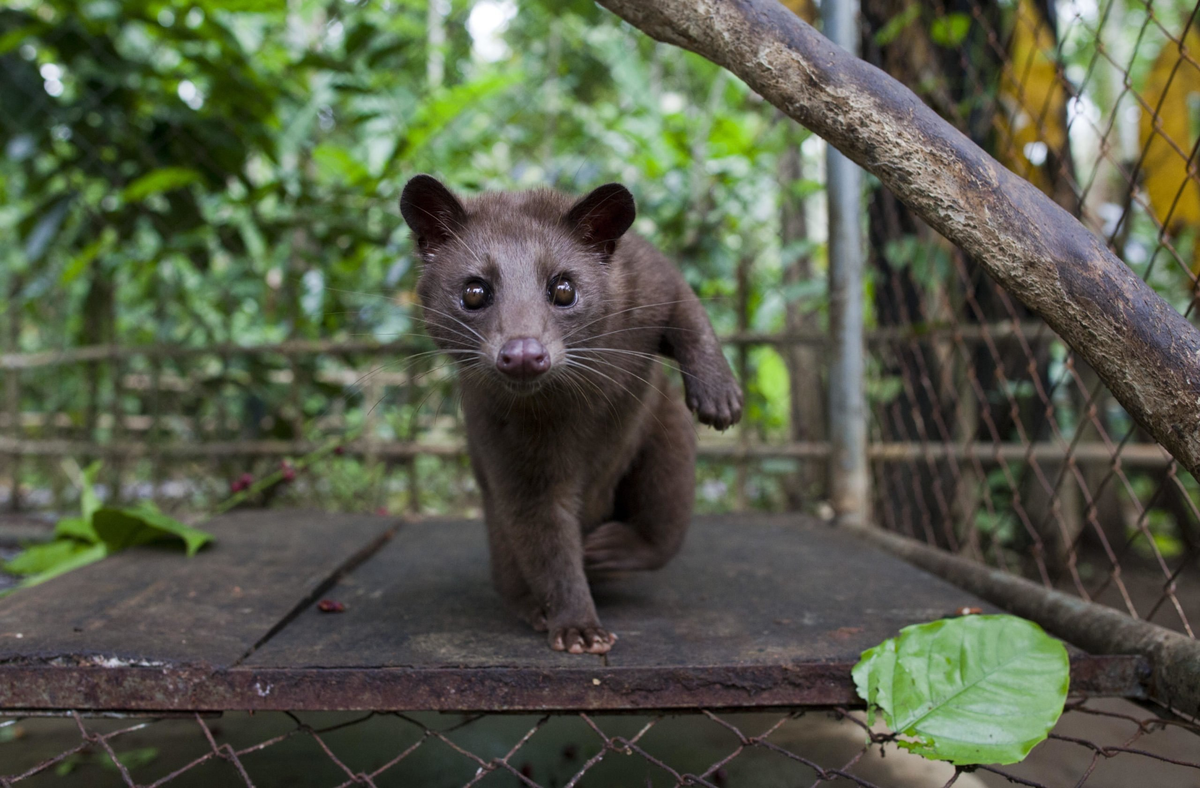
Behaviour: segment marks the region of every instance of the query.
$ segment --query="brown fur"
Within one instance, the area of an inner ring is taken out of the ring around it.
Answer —
[[[701,304],[673,265],[643,238],[625,233],[634,218],[633,196],[612,183],[578,201],[551,190],[485,194],[461,202],[430,176],[416,176],[406,187],[400,204],[425,266],[418,287],[430,335],[459,365],[470,457],[483,497],[495,586],[512,609],[538,630],[547,630],[550,647],[575,653],[606,653],[616,638],[599,623],[586,576],[661,567],[680,549],[691,514],[694,492],[694,430],[684,402],[672,395],[656,353],[676,359],[683,374],[687,404],[703,422],[723,430],[741,417],[742,397]],[[496,370],[496,355],[508,339],[535,338],[549,353],[550,370],[530,381],[516,381]],[[548,283],[564,273],[575,286],[577,301],[570,307],[554,306],[547,295]],[[486,283],[494,298],[488,307],[471,311],[462,302],[463,286],[472,280]]]

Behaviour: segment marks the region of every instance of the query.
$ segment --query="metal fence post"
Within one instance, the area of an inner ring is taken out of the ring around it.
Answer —
[[[838,523],[854,526],[864,525],[868,517],[868,473],[866,443],[866,410],[864,382],[863,293],[863,253],[861,237],[861,174],[857,166],[831,146],[826,146],[830,319],[832,356],[829,377],[829,416],[831,449],[829,470],[830,498]],[[821,8],[824,35],[853,55],[858,52],[858,0],[826,1]]]

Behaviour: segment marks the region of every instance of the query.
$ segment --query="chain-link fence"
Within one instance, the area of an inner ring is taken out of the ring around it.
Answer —
[[[882,344],[874,354],[891,395],[878,398],[872,423],[879,439],[917,444],[903,461],[875,464],[879,501],[903,501],[901,506],[878,506],[879,521],[887,527],[1104,602],[1191,635],[1197,610],[1192,590],[1200,521],[1195,480],[1128,418],[1086,363],[954,248],[939,242],[888,195],[879,191],[871,204],[877,267],[876,313],[880,322],[909,334]],[[962,79],[934,106],[961,108],[948,116],[1009,166],[1042,188],[1109,242],[1111,248],[1183,313],[1192,315],[1197,278],[1193,254],[1194,134],[1190,81],[1200,74],[1186,43],[1194,34],[1194,8],[1150,3],[1115,3],[1057,8],[1022,2],[1002,16],[983,6],[965,8],[963,40],[953,59]],[[912,58],[912,37],[879,43],[870,52],[884,66]],[[918,266],[943,272],[923,285]]]
[[[1194,728],[1112,702],[1070,701],[1057,731],[1029,760],[1019,766],[963,768],[925,761],[896,747],[894,736],[870,727],[861,713],[841,709],[772,715],[702,711],[690,716],[620,717],[587,714],[535,717],[384,714],[262,715],[251,725],[244,715],[143,720],[31,719],[9,721],[7,730],[28,728],[28,739],[47,738],[56,744],[74,738],[76,745],[46,758],[33,746],[4,785],[36,785],[38,778],[57,773],[58,784],[149,786],[172,784],[269,786],[303,784],[354,785],[492,785],[564,786],[613,785],[788,785],[927,786],[1057,785],[1069,773],[1073,784],[1128,785],[1154,774],[1155,786],[1194,785],[1200,765],[1192,748]],[[1112,740],[1098,745],[1079,734],[1100,727]]]
[[[624,60],[634,33],[593,12],[457,2],[218,8],[207,4],[21,2],[0,11],[0,135],[4,138],[2,227],[20,241],[2,252],[0,497],[12,512],[69,512],[78,493],[60,463],[101,459],[105,498],[151,498],[180,511],[208,511],[246,478],[261,479],[334,440],[338,450],[260,492],[254,503],[478,514],[449,367],[433,354],[412,308],[413,266],[394,205],[398,188],[413,171],[473,162],[457,187],[551,182],[569,188],[612,173],[631,180],[652,234],[680,258],[711,312],[748,394],[747,422],[727,435],[701,435],[698,508],[828,510],[824,256],[821,148],[722,77],[661,46]],[[885,190],[872,185],[865,198],[869,261],[867,349],[872,516],[877,525],[1192,636],[1200,615],[1200,491],[1195,480],[1129,418],[1090,368],[1045,325]],[[1177,0],[937,2],[862,0],[862,54],[1100,235],[1131,270],[1194,322],[1200,267],[1198,6]],[[511,754],[480,756],[439,723],[411,717],[414,753],[449,746],[477,778],[572,786],[624,754],[642,755],[652,781],[720,785],[754,754],[772,753],[796,768],[789,779],[868,784],[934,784],[853,777],[858,759],[896,746],[875,733],[843,760],[808,760],[804,738],[772,743],[798,721],[780,717],[743,727],[724,712],[704,718],[728,734],[730,758],[681,767],[644,743],[675,720],[649,721],[616,738],[586,715],[571,767],[553,780],[525,774],[521,754],[561,719],[529,725]],[[1104,784],[1106,770],[1131,761],[1190,786],[1200,777],[1186,749],[1200,744],[1189,722],[1078,701],[1033,762],[1073,748],[1082,759],[1004,771],[1020,785]],[[408,743],[366,772],[338,761],[320,728],[304,724],[257,743],[227,744],[200,718],[186,723],[205,749],[190,766],[222,762],[236,781],[256,784],[247,756],[303,740],[345,773],[328,782],[383,784],[403,770]],[[68,763],[112,759],[121,738],[186,722],[165,719],[125,732],[81,720],[73,748],[3,769],[8,783],[45,778]],[[569,102],[644,77],[648,88],[612,100],[623,116],[680,141],[674,154],[623,121]],[[522,82],[486,71],[481,41],[519,51]],[[37,739],[42,721],[10,724],[6,752]],[[508,34],[475,30],[478,7],[509,20]],[[142,780],[118,766],[119,784],[160,784],[177,772]],[[986,768],[941,782],[1002,779]],[[668,163],[637,163],[644,146]],[[842,724],[865,727],[856,713],[838,712]],[[724,200],[743,206],[744,217],[721,211]],[[770,195],[767,210],[743,192]],[[621,76],[638,59],[646,73]],[[804,17],[811,4],[787,4]]]

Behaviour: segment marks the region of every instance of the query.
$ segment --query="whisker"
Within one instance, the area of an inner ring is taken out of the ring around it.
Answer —
[[[564,341],[573,335],[595,323],[608,318],[642,309],[679,304],[688,299],[678,299],[670,301],[638,305],[614,312],[603,315],[577,327],[563,336]]]
[[[614,353],[631,356],[653,361],[668,362],[667,358],[658,354],[619,348],[600,348],[584,346],[574,346],[568,348],[568,354],[573,353]],[[692,379],[699,380],[698,376],[683,369],[677,363],[670,366],[684,376]]]
[[[410,378],[407,385],[413,385],[423,377],[450,366],[457,363],[452,359],[415,375]],[[364,416],[370,416],[376,408],[387,397],[381,397],[367,412]]]
[[[435,309],[423,304],[422,309],[444,317],[448,318],[458,325],[464,328],[476,337],[482,342],[486,342],[485,337],[460,319],[450,313]]]
[[[447,331],[465,340],[470,344],[475,345],[478,338],[479,344],[483,344],[484,341],[482,337],[475,337],[465,333],[449,325],[424,318],[421,318],[422,322],[428,327],[430,326]]]
[[[365,382],[382,372],[394,369],[403,371],[418,361],[429,356],[447,352],[462,355],[469,355],[477,351],[457,350],[446,351],[442,350],[433,350],[406,356],[402,358],[382,363],[355,379],[346,389],[342,395],[335,398],[311,418],[306,420],[306,424],[314,426],[336,407],[347,402],[353,396],[363,391]]]
[[[576,369],[581,369],[585,371],[591,371],[588,367],[573,362],[567,358],[565,374],[570,374],[574,379],[587,383],[597,390],[606,401],[609,411],[615,419],[620,420],[620,415],[616,408],[615,404],[601,386],[583,374],[573,371]],[[586,405],[586,396],[584,400]]]
[[[632,326],[605,332],[588,337],[580,342],[586,342],[629,331],[644,330],[664,330],[661,326],[653,325],[655,326]],[[695,329],[690,329],[679,327],[671,327],[671,331],[680,331],[694,333],[702,333]],[[577,345],[577,347],[583,347],[586,345]]]
[[[586,408],[587,403],[586,399],[586,395],[579,382],[572,374],[565,374],[561,376],[563,380],[568,386],[573,399],[578,401],[581,407]]]
[[[409,427],[409,431],[410,435],[415,435],[419,426],[417,422],[422,408],[436,389],[432,388],[430,390],[413,411]],[[460,366],[457,371],[459,375],[460,381],[465,377],[469,376],[474,370],[483,366],[483,361],[476,360],[468,362]],[[448,398],[444,395],[439,402],[439,403],[432,420],[435,424],[442,408]],[[456,392],[460,387],[455,387]]]
[[[615,369],[621,370],[641,381],[665,398],[669,396],[656,386],[649,380],[622,366],[613,362],[601,358],[597,358],[593,361],[604,364]]]
[[[646,406],[645,401],[633,390],[616,379],[600,370],[585,365],[576,360],[568,359],[568,364],[572,364],[609,380],[635,399],[641,405]],[[663,429],[666,433],[666,427],[654,412],[647,405],[647,410]],[[645,382],[661,394],[663,393],[647,381],[639,377],[638,379]]]
[[[365,332],[349,332],[344,334],[344,336],[356,338],[362,337],[394,338],[407,336],[417,338],[424,338],[428,339],[429,335],[425,332],[408,332],[404,331],[384,332],[382,333],[371,331]]]
[[[593,367],[583,363],[579,360],[567,358],[566,362],[569,366],[573,366],[600,376],[612,382],[623,391],[633,397],[640,404],[645,404],[644,400],[640,397],[636,391],[610,375]]]

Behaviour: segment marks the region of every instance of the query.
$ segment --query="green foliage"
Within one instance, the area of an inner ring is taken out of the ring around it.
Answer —
[[[30,546],[4,565],[4,569],[12,574],[25,577],[17,588],[28,587],[38,585],[60,575],[103,559],[108,553],[107,547],[103,543],[91,544],[64,541]],[[11,592],[11,588],[3,593]]]
[[[117,753],[117,758],[124,767],[130,771],[144,767],[155,761],[159,754],[159,749],[155,747],[141,747]],[[114,771],[118,771],[117,765],[109,757],[100,757],[99,762],[105,768]]]
[[[450,1],[441,80],[430,79],[429,5],[420,0],[331,4],[314,1],[17,0],[0,11],[0,207],[0,288],[4,321],[19,310],[18,351],[103,343],[204,345],[312,339],[411,338],[413,354],[430,348],[412,311],[417,268],[395,201],[407,177],[431,171],[462,191],[550,186],[578,192],[608,180],[625,181],[638,197],[637,227],[678,261],[721,332],[781,330],[789,310],[822,318],[826,300],[823,240],[779,241],[781,198],[819,198],[820,146],[730,75],[701,58],[640,36],[591,2],[519,2],[496,60],[480,56],[466,24],[476,2]],[[282,360],[230,358],[159,370],[197,381],[193,389],[162,400],[192,424],[234,424],[227,435],[171,425],[162,440],[306,439],[318,442],[356,428],[374,403],[321,377],[374,359],[302,360],[293,367]],[[957,95],[954,62],[984,63],[995,51],[975,51],[973,18],[912,3],[874,30],[875,43],[902,52],[915,40],[958,49],[914,66],[913,87],[959,125],[994,111],[995,92],[977,85]],[[97,413],[147,418],[160,401],[116,386],[117,374],[151,376],[154,365],[138,357],[124,370],[113,364],[22,372],[22,410],[67,414],[79,439],[106,439],[111,433],[79,434]],[[957,309],[958,274],[948,245],[888,232],[863,300],[886,299],[889,277],[902,270],[920,303]],[[382,403],[373,438],[392,441],[455,436],[453,384],[431,375],[412,401]],[[790,440],[786,361],[767,348],[751,350],[746,368],[747,428],[769,443]],[[1183,308],[1189,302],[1175,266],[1150,264],[1160,231],[1134,203],[1128,246],[1146,252],[1134,267]],[[388,470],[344,461],[327,463],[329,505],[360,507]],[[422,467],[422,506],[441,511],[462,503],[459,465],[435,459]],[[905,401],[904,380],[883,353],[867,380],[873,407]],[[1094,36],[1078,25],[1063,30],[1059,50],[1068,74],[1096,61]],[[1000,548],[1024,536],[1006,513],[1011,490],[990,483],[998,514],[978,521]],[[1134,543],[1137,550],[1176,550],[1175,524],[1156,511]],[[739,265],[747,270],[749,320],[741,326],[734,301]],[[60,523],[59,536],[90,544],[88,517]],[[778,501],[772,478],[783,468],[759,463],[762,502]],[[781,155],[799,148],[801,177],[780,183]],[[1033,387],[1018,379],[1008,392],[995,385],[987,397],[1036,398]],[[785,283],[784,269],[800,257],[811,261],[809,276]],[[1140,52],[1132,74],[1136,91],[1150,72]],[[700,504],[718,510],[731,499],[714,493]],[[1070,404],[1057,403],[1056,419],[1070,428]],[[405,495],[376,493],[371,499],[406,504]],[[912,324],[940,319],[917,311],[903,317]],[[319,425],[332,412],[344,417],[336,429]],[[1085,103],[1104,72],[1081,87]],[[1165,25],[1174,30],[1183,20],[1167,9]],[[406,360],[398,357],[386,371],[403,371]]]
[[[201,174],[195,170],[185,167],[172,166],[158,169],[141,176],[122,190],[121,197],[128,202],[136,202],[144,200],[150,196],[174,190],[202,180]]]
[[[71,774],[80,767],[91,764],[95,764],[106,770],[119,771],[117,766],[107,752],[101,750],[74,754],[65,758],[55,766],[55,775],[61,778]],[[159,749],[155,747],[143,747],[116,753],[116,758],[125,769],[131,772],[153,763],[159,757]]]
[[[163,513],[148,501],[129,508],[103,508],[94,487],[102,466],[96,462],[78,473],[81,516],[61,518],[55,526],[55,539],[47,543],[30,545],[3,566],[4,570],[25,578],[18,588],[37,585],[64,573],[99,560],[106,556],[132,546],[162,541],[182,541],[188,556],[193,555],[213,538],[209,533],[190,527]]]
[[[965,39],[970,30],[971,18],[967,13],[950,13],[933,20],[930,29],[930,37],[937,44],[944,47],[951,48],[959,46]]]
[[[77,564],[81,554],[92,551],[93,545],[71,539],[60,539],[42,544],[36,544],[28,547],[4,565],[5,571],[20,576],[38,575],[49,571],[63,564]]]
[[[875,42],[882,47],[894,42],[906,28],[920,17],[921,8],[920,4],[914,3],[894,16],[875,33]]]
[[[1182,535],[1188,524],[1177,522],[1175,514],[1167,510],[1147,508],[1135,521],[1128,524],[1126,536],[1134,550],[1140,555],[1146,558],[1156,559],[1160,556],[1167,559],[1176,558],[1186,553],[1186,544]],[[1158,481],[1155,477],[1137,476],[1132,481],[1132,490],[1121,490],[1122,497],[1132,494],[1142,501],[1155,500]],[[1191,494],[1195,500],[1195,480],[1189,475],[1183,476],[1185,488],[1192,487]]]
[[[906,627],[900,635],[864,652],[853,673],[857,691],[868,704],[872,717],[878,709],[891,729],[905,738],[898,741],[899,746],[928,758],[949,761],[957,765],[1017,763],[1036,745],[1045,739],[1062,713],[1069,684],[1069,660],[1064,646],[1030,621],[1007,615],[973,615]]]
[[[162,513],[146,501],[135,507],[125,509],[103,508],[96,511],[92,523],[95,531],[110,553],[129,547],[159,541],[182,540],[188,556],[192,556],[204,545],[213,539],[209,533],[188,526]]]
[[[678,261],[722,332],[736,331],[735,271],[749,259],[750,331],[777,331],[784,323],[785,299],[799,293],[807,312],[823,309],[824,270],[781,291],[782,267],[801,253],[820,261],[824,244],[808,241],[780,248],[776,196],[782,189],[809,197],[818,191],[819,148],[803,148],[805,178],[779,184],[779,155],[808,137],[730,75],[699,57],[640,38],[592,3],[522,3],[502,36],[508,49],[493,61],[478,55],[466,25],[474,2],[453,0],[445,21],[444,76],[430,80],[429,8],[422,0],[327,5],[314,0],[181,3],[161,0],[21,0],[0,11],[0,216],[0,233],[16,241],[0,248],[0,292],[16,292],[0,309],[22,313],[18,351],[96,344],[256,344],[293,339],[413,339],[413,353],[431,349],[412,310],[417,269],[396,202],[404,181],[417,172],[433,172],[461,192],[548,186],[579,192],[614,179],[628,184],[638,198],[638,229]],[[342,441],[371,406],[360,391],[322,382],[335,368],[329,359],[245,359],[200,359],[195,369],[164,363],[163,374],[194,375],[195,387],[166,402],[194,425],[235,422],[240,438],[325,441],[332,433],[319,422],[332,412],[343,414]],[[147,418],[156,410],[151,397],[115,386],[117,374],[151,376],[154,365],[139,357],[122,369],[109,364],[24,373],[22,410],[68,413],[76,430],[97,412]],[[433,376],[411,402],[384,402],[375,438],[409,440],[455,432],[452,382]],[[766,440],[786,440],[787,390],[776,356],[753,356],[746,386],[759,431]],[[422,466],[423,508],[449,511],[463,501],[456,462]],[[385,475],[374,468],[351,470],[328,489],[353,490]],[[171,426],[162,440],[229,439]],[[337,505],[362,505],[363,495],[337,494]],[[86,536],[65,523],[62,535],[86,542]],[[405,359],[397,358],[386,371],[404,371]],[[271,379],[285,368],[294,384]]]
[[[788,406],[790,397],[788,372],[784,360],[774,348],[765,347],[757,349],[751,354],[755,373],[752,377],[749,388],[751,395],[749,400],[747,417],[750,422],[757,425],[767,434],[784,430],[789,422]]]

